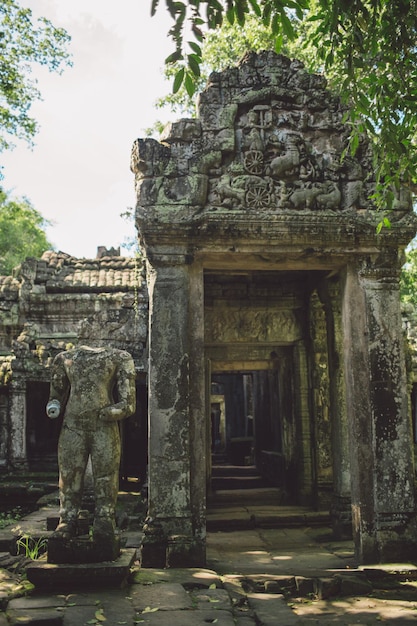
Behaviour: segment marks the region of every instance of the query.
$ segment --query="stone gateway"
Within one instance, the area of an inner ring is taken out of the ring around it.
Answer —
[[[415,557],[417,537],[412,430],[410,425],[399,294],[399,275],[405,247],[417,231],[409,191],[396,192],[390,228],[376,234],[381,215],[371,199],[376,185],[369,142],[364,135],[354,156],[349,149],[349,125],[344,122],[346,111],[335,94],[330,93],[322,76],[309,74],[300,62],[269,52],[247,55],[240,65],[212,75],[200,98],[198,119],[184,119],[169,125],[160,141],[138,138],[133,147],[131,164],[137,191],[136,219],[142,247],[146,254],[149,301],[149,506],[143,546],[143,565],[200,565],[205,563],[205,517],[207,486],[211,476],[211,448],[228,435],[221,420],[220,388],[238,379],[244,381],[246,407],[236,439],[252,441],[249,453],[281,490],[283,502],[330,508],[336,534],[352,524],[358,560],[363,563]],[[220,415],[216,442],[210,441],[211,415]]]

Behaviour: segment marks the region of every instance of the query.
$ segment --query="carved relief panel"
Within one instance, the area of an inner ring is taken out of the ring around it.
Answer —
[[[363,169],[357,160],[349,159],[341,161],[340,157],[343,147],[342,111],[334,105],[318,113],[304,104],[300,105],[295,97],[290,103],[271,97],[268,103],[258,103],[239,107],[234,124],[234,135],[235,157],[230,161],[230,154],[223,149],[222,165],[210,179],[208,201],[210,205],[232,209],[273,210],[338,210],[370,207],[367,198],[373,189],[371,184],[364,184]]]
[[[205,344],[250,342],[257,343],[269,343],[274,342],[291,343],[301,339],[301,330],[295,312],[290,310],[281,310],[249,308],[220,307],[205,310]]]

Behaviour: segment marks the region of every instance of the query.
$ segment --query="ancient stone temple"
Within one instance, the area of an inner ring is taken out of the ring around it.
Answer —
[[[376,227],[381,218],[370,199],[375,187],[371,157],[365,136],[354,156],[349,156],[349,127],[343,123],[344,111],[337,97],[327,90],[324,77],[309,74],[300,63],[270,52],[248,55],[239,66],[211,76],[207,89],[200,96],[198,119],[185,119],[170,125],[161,140],[138,139],[131,154],[137,192],[137,224],[146,256],[149,297],[149,508],[143,550],[144,564],[202,564],[205,560],[205,506],[211,471],[211,452],[228,441],[244,461],[249,456],[280,490],[282,503],[331,507],[334,530],[341,533],[351,522],[360,563],[416,557],[417,526],[414,487],[413,439],[409,411],[398,282],[404,249],[417,230],[408,193],[398,192],[390,218],[392,227],[377,234]]]

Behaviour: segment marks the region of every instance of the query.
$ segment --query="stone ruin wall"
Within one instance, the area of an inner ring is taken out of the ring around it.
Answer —
[[[39,259],[29,258],[14,270],[13,276],[0,276],[0,466],[7,467],[15,447],[10,437],[20,440],[20,446],[24,445],[23,421],[24,399],[28,382],[49,382],[49,368],[56,354],[72,346],[93,343],[128,350],[133,356],[138,374],[146,372],[147,312],[148,300],[142,262],[138,259],[120,257],[118,251],[99,249],[99,257],[95,259],[78,259],[67,254],[48,251]]]

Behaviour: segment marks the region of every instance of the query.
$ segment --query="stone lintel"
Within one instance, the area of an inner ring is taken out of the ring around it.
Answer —
[[[186,260],[191,254],[214,254],[227,251],[260,251],[260,245],[265,253],[288,254],[323,257],[333,261],[344,256],[351,259],[357,255],[377,256],[382,248],[396,250],[404,248],[415,235],[417,220],[408,216],[403,222],[393,222],[391,229],[387,229],[377,236],[376,229],[377,217],[368,223],[338,214],[290,215],[274,214],[253,216],[245,212],[231,216],[210,215],[198,216],[193,221],[181,220],[177,221],[168,213],[162,212],[167,220],[137,219],[143,243],[149,256],[159,255],[175,261],[176,248],[181,247]]]

